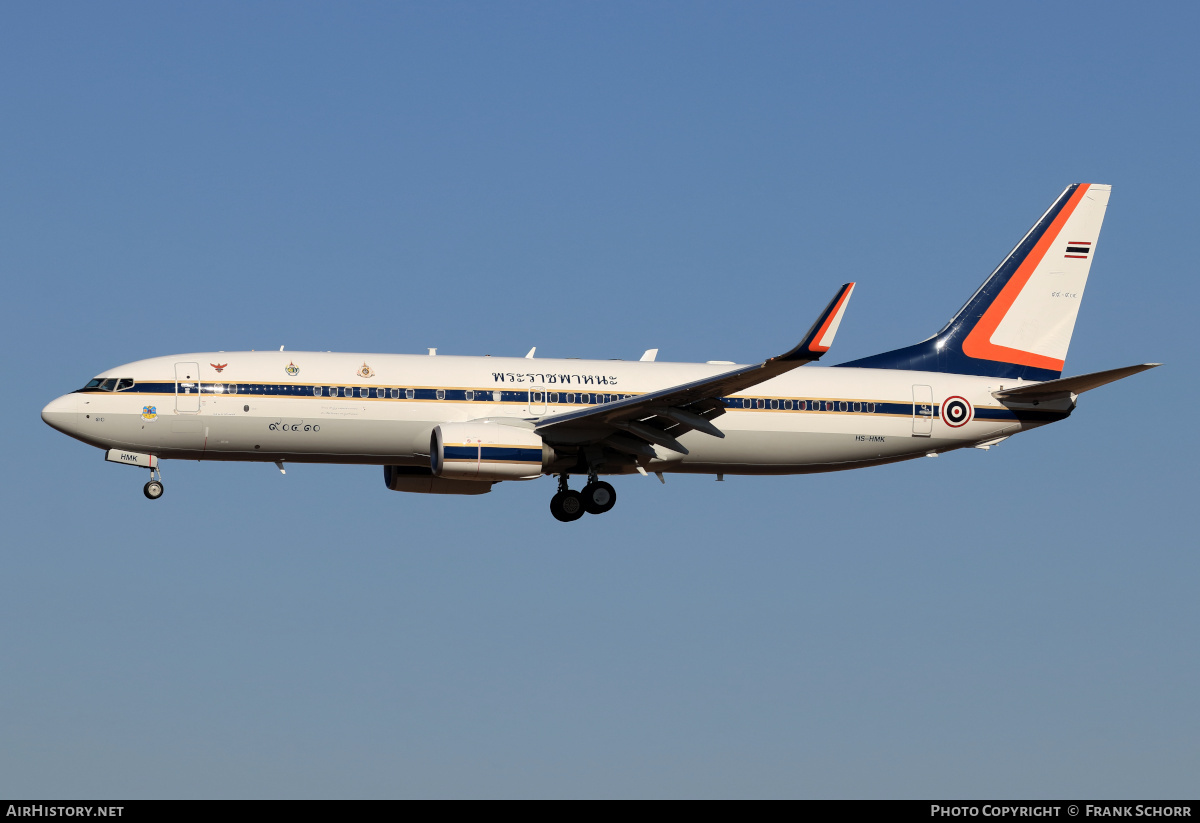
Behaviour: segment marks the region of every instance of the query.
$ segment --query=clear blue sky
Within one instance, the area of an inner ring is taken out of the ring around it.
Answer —
[[[401,3],[6,3],[0,10],[0,314],[5,380],[0,622],[0,797],[456,796],[1193,797],[1200,793],[1200,561],[1194,524],[1198,475],[1189,410],[1198,407],[1195,257],[1200,13],[1195,4]],[[663,360],[756,360],[792,345],[840,282],[860,282],[832,356],[834,363],[917,341],[947,319],[1067,183],[1106,182],[1115,187],[1066,369],[1072,374],[1155,360],[1167,366],[1086,395],[1072,419],[981,451],[844,474],[783,478],[622,478],[612,514],[560,525],[547,512],[552,480],[503,485],[479,499],[389,493],[377,468],[167,463],[162,501],[142,498],[143,476],[44,426],[39,408],[103,369],[156,354],[259,348],[416,352],[633,358],[656,346]]]

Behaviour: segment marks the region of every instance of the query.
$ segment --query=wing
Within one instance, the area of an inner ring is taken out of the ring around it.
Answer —
[[[849,283],[842,286],[799,344],[788,352],[755,365],[741,367],[704,379],[588,408],[542,418],[534,427],[546,442],[572,445],[593,444],[648,458],[656,457],[654,444],[684,454],[689,452],[676,438],[690,430],[699,430],[717,438],[725,435],[710,421],[726,411],[721,398],[758,384],[819,358],[830,348],[855,284]]]

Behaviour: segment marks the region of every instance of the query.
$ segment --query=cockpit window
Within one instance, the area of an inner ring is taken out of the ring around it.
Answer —
[[[131,378],[103,378],[97,377],[89,381],[80,391],[123,391],[133,388],[135,381]]]

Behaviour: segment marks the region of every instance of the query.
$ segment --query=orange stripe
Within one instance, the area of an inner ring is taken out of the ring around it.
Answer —
[[[849,283],[846,287],[843,295],[826,319],[819,330],[814,336],[813,341],[809,347],[810,351],[817,351],[824,352],[829,350],[830,346],[820,346],[818,343],[824,336],[829,326],[837,315],[853,288],[854,283]]]
[[[1063,227],[1089,188],[1089,183],[1079,187],[1013,275],[963,342],[962,347],[964,353],[970,357],[1046,369],[1062,372],[1064,361],[1042,355],[993,344],[990,339],[1037,267],[1056,240]]]

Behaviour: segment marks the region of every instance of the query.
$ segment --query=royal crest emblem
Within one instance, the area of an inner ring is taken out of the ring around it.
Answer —
[[[364,362],[362,366],[356,373],[359,377],[368,378],[373,377],[375,374],[373,370]]]
[[[155,420],[157,417],[156,406],[148,405],[150,406],[144,406],[141,415],[144,420],[151,421]]]
[[[294,363],[290,361],[288,366],[285,367],[285,371],[289,376],[293,376],[297,375],[300,369]]]
[[[210,363],[210,365],[217,373],[221,373],[226,368],[228,364],[218,364]]]

